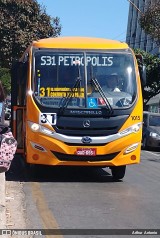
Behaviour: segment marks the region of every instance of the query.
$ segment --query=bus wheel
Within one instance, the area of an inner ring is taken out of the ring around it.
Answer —
[[[37,178],[39,175],[39,165],[35,164],[28,164],[30,163],[26,164],[26,169],[29,177],[32,178]]]
[[[123,179],[124,175],[125,177],[126,165],[123,166],[114,166],[110,168],[112,173],[113,180],[117,181]]]

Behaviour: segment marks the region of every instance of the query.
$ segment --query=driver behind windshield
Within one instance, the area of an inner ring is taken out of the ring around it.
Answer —
[[[119,83],[120,77],[119,78],[118,74],[114,73],[106,77],[104,83],[103,81],[104,85],[103,83],[102,88],[105,92],[106,91],[120,92],[121,91],[119,87]]]

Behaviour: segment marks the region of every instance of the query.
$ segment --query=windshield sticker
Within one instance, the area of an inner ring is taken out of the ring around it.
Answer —
[[[61,66],[59,65],[66,66],[70,66],[77,65],[84,66],[84,57],[76,56],[60,56],[59,54],[58,58],[55,56],[51,56],[47,55],[45,56],[41,56],[41,61],[40,65],[43,66],[57,66],[55,65]],[[90,64],[93,66],[112,66],[113,64],[113,57],[109,56],[111,57],[101,56],[102,57],[96,56],[87,56],[86,59],[86,65]]]
[[[49,87],[45,88],[46,87],[42,87],[40,88],[40,92],[39,96],[42,97],[66,97],[70,95],[71,93],[72,97],[79,98],[84,98],[84,88],[73,88],[71,92],[71,88],[53,88]]]
[[[98,106],[97,102],[97,98],[93,98],[91,97],[87,99],[87,107],[90,108],[97,108]]]
[[[44,125],[45,124],[56,125],[57,118],[57,114],[55,113],[40,113],[39,120],[39,124]]]
[[[103,98],[98,98],[98,105],[106,105],[106,104]]]
[[[113,98],[107,98],[110,105],[113,105]]]
[[[102,106],[106,105],[106,104],[103,98],[98,98],[98,106]],[[108,101],[110,105],[113,105],[113,98],[107,98]]]

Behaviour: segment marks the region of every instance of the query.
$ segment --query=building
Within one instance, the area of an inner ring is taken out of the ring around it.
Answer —
[[[160,113],[160,94],[157,94],[157,95],[153,97],[148,101],[147,105],[148,111],[158,113]]]
[[[130,3],[129,9],[128,20],[127,33],[126,37],[126,41],[132,49],[133,48],[138,48],[150,53],[154,54],[158,54],[160,53],[160,49],[159,48],[149,35],[145,34],[145,33],[141,28],[139,24],[139,18],[141,14],[145,11],[145,7],[149,4],[155,1],[156,0],[131,0],[130,2],[134,3],[132,4]]]
[[[139,20],[140,14],[141,14],[145,11],[145,7],[149,4],[155,1],[156,0],[130,0],[130,2],[132,2],[129,7],[128,22],[127,30],[126,41],[131,48],[138,49],[138,48],[143,50],[149,53],[154,54],[159,54],[160,57],[160,47],[158,47],[154,41],[153,41],[149,35],[145,34],[145,33],[141,28],[139,24]],[[160,94],[157,95],[149,100],[147,104],[148,110],[148,111],[155,112],[159,112],[160,114]]]

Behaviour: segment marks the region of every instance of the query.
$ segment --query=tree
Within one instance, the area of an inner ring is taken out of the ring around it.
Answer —
[[[5,93],[6,97],[8,95],[10,95],[11,91],[11,81],[10,70],[6,68],[0,68],[0,81],[1,81],[4,88]]]
[[[153,3],[153,1],[148,5],[147,6],[145,12],[144,10],[144,14],[141,14],[139,21],[140,25],[144,31],[148,34],[155,40],[158,45],[160,44],[160,0],[155,0]]]
[[[146,85],[143,89],[143,93],[144,105],[146,105],[149,100],[153,97],[160,93],[160,58],[158,58],[158,56],[150,54],[144,51],[139,49],[135,49],[135,54],[141,54],[143,57],[144,63],[146,66]]]
[[[13,58],[19,58],[22,53],[33,40],[36,40],[49,37],[56,37],[60,35],[61,29],[60,21],[58,17],[53,18],[46,14],[46,9],[39,4],[38,4],[37,0],[0,0],[0,59],[0,67],[6,67],[6,68],[10,67]]]

